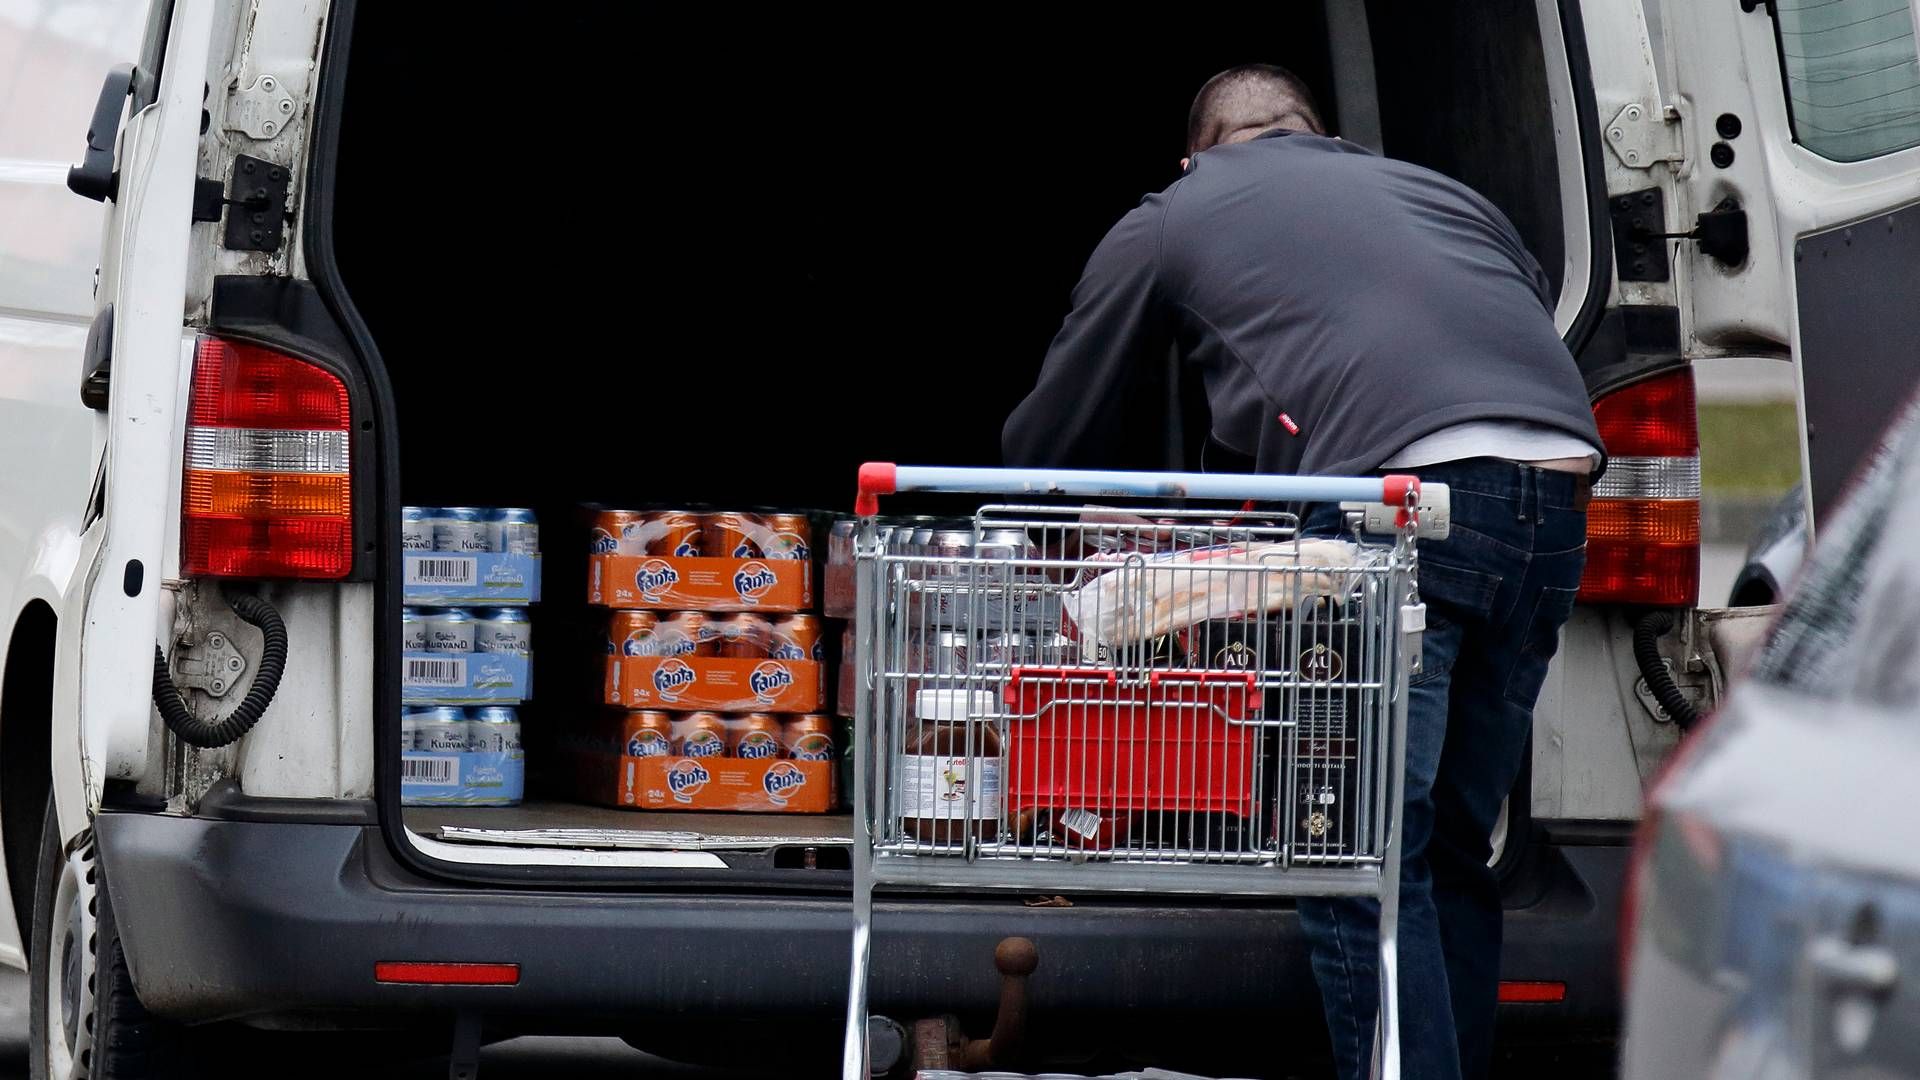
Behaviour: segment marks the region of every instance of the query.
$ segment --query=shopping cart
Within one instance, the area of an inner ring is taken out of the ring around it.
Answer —
[[[1407,678],[1418,661],[1425,614],[1416,589],[1415,537],[1444,530],[1445,489],[1406,477],[1364,479],[866,466],[860,472],[856,589],[854,935],[843,1067],[845,1080],[866,1080],[867,985],[875,887],[894,887],[922,895],[942,890],[1378,897],[1380,904],[1380,1005],[1374,1073],[1399,1076],[1395,941]],[[890,527],[878,518],[878,496],[899,492],[1265,502],[1348,504],[1349,536],[1303,540],[1290,513],[1131,506],[983,505],[964,527]]]

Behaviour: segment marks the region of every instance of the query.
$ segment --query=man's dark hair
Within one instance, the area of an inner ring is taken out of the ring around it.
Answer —
[[[1312,93],[1303,80],[1284,68],[1268,64],[1245,64],[1223,71],[1207,81],[1196,96],[1188,115],[1187,150],[1190,155],[1218,144],[1234,132],[1252,128],[1262,130],[1284,126],[1325,133]]]

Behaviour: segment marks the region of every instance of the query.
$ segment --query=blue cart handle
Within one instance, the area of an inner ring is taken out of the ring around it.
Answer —
[[[1006,495],[1061,495],[1095,497],[1195,498],[1281,502],[1326,502],[1377,503],[1401,509],[1418,500],[1421,481],[1410,475],[1362,478],[1126,471],[899,466],[891,463],[867,463],[860,467],[856,513],[865,517],[879,513],[878,496],[905,492],[931,492]]]

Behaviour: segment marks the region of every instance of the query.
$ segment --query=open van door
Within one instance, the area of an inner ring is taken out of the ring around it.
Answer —
[[[1604,135],[1617,146],[1638,143],[1672,155],[1678,181],[1664,231],[1696,235],[1668,241],[1679,290],[1685,350],[1691,355],[1792,355],[1801,380],[1802,464],[1814,519],[1823,516],[1920,379],[1920,200],[1920,49],[1912,0],[1648,0],[1669,109],[1630,119],[1600,103]]]
[[[80,164],[70,172],[68,184],[77,194],[109,201],[86,373],[91,401],[103,411],[104,451],[82,539],[79,579],[66,596],[56,645],[54,788],[64,837],[76,832],[99,805],[107,779],[139,777],[146,766],[155,647],[170,611],[162,605],[163,581],[177,572],[177,506],[182,445],[177,404],[190,354],[184,320],[202,101],[212,28],[213,0],[177,0],[159,78],[149,103],[137,92],[124,126],[119,124],[130,82],[125,68],[108,74]]]

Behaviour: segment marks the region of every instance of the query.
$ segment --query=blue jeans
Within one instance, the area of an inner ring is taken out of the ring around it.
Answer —
[[[1448,540],[1419,542],[1419,592],[1427,607],[1421,671],[1411,679],[1398,936],[1402,1075],[1423,1080],[1484,1077],[1490,1066],[1503,917],[1497,883],[1489,865],[1492,828],[1521,768],[1535,704],[1578,587],[1585,558],[1585,478],[1492,459],[1472,459],[1408,470],[1451,487],[1453,528]],[[1355,1080],[1368,1076],[1377,1008],[1378,903],[1369,900],[1300,901],[1299,911],[1310,945],[1340,1078]],[[1322,536],[1343,533],[1339,509],[1322,505],[1308,513],[1305,530]]]

